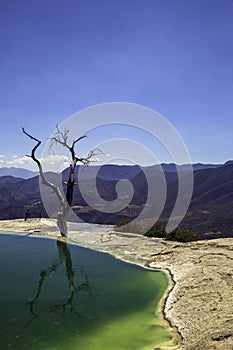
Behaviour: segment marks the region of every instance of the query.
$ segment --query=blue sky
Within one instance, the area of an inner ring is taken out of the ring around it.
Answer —
[[[31,143],[20,131],[21,125],[45,142],[55,126],[79,110],[96,104],[117,101],[141,104],[157,111],[169,120],[180,133],[189,149],[192,162],[204,162],[221,163],[233,157],[233,0],[227,0],[81,0],[0,0],[0,107],[1,127],[0,150],[0,166],[20,165],[20,158],[30,151]],[[87,151],[89,146],[88,142],[83,141],[83,152]],[[160,160],[166,162],[166,157],[161,156]]]

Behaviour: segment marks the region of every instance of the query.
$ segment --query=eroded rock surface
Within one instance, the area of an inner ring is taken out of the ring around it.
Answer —
[[[233,350],[233,239],[222,239],[185,244],[181,246],[174,245],[154,255],[151,259],[150,266],[168,269],[171,271],[175,284],[173,289],[167,300],[165,307],[165,313],[171,323],[177,327],[183,339],[183,345],[180,349],[195,350],[215,349],[224,350]]]

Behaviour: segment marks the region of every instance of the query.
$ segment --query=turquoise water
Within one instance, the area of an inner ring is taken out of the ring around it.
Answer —
[[[165,274],[148,270],[120,261],[106,254],[67,244],[59,240],[46,239],[4,234],[0,236],[0,272],[1,278],[0,301],[0,350],[12,349],[19,350],[99,350],[107,349],[116,350],[149,350],[171,340],[171,333],[157,318],[155,314],[156,307],[168,285],[167,278]]]

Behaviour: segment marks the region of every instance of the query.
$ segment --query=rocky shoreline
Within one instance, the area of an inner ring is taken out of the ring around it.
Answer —
[[[233,238],[224,238],[187,243],[165,242],[155,238],[147,238],[139,235],[118,233],[113,231],[113,227],[104,225],[74,224],[70,223],[69,228],[69,240],[79,245],[90,248],[110,253],[118,258],[152,268],[161,269],[169,273],[171,280],[171,286],[161,304],[164,317],[171,327],[174,335],[174,344],[173,348],[183,350],[233,350]],[[55,220],[43,219],[41,220],[4,220],[0,221],[0,231],[6,231],[19,232],[42,236],[58,236]]]
[[[154,267],[167,268],[172,274],[175,284],[173,289],[166,302],[164,311],[166,316],[171,322],[172,326],[176,326],[182,337],[182,345],[179,349],[186,350],[198,350],[210,349],[233,350],[233,250],[233,239],[226,239],[217,240],[191,243],[180,246],[173,246],[165,249],[161,252],[154,254],[148,266]]]

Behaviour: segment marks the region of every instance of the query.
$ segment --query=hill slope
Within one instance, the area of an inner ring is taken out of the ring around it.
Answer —
[[[221,166],[214,166],[194,171],[194,189],[191,203],[189,208],[187,214],[180,225],[181,228],[196,232],[203,238],[208,237],[215,237],[217,232],[220,231],[222,236],[233,236],[233,165],[231,161]],[[134,193],[133,198],[125,210],[117,213],[105,213],[101,211],[101,206],[98,211],[88,207],[84,199],[80,193],[79,186],[75,186],[74,194],[73,209],[84,221],[90,222],[114,224],[122,220],[128,219],[132,219],[140,213],[147,198],[147,182],[145,176],[139,167],[135,166],[115,166],[106,166],[99,172],[96,182],[99,194],[105,200],[111,201],[117,198],[116,185],[119,179],[127,178],[131,182],[134,188]],[[23,218],[26,208],[30,208],[30,212],[32,216],[47,216],[40,201],[39,180],[38,176],[27,179],[22,179],[9,176],[0,177],[0,219]],[[166,204],[159,222],[165,224],[168,219],[175,202],[177,193],[177,173],[170,168],[164,173],[167,182],[168,190]],[[93,199],[93,190],[96,184],[92,180],[92,175],[95,169],[90,169],[89,175],[83,172],[78,173],[83,178],[86,196]],[[158,183],[159,175],[158,167],[151,167],[146,169],[153,178],[154,183]],[[182,176],[185,182],[186,171],[182,171]],[[209,231],[214,231],[213,236],[205,234]],[[63,178],[66,179],[67,171],[63,173]]]
[[[0,168],[0,177],[3,176],[10,176],[22,178],[27,179],[35,176],[39,173],[38,172],[34,172],[26,169],[21,168],[9,167],[4,167]]]

